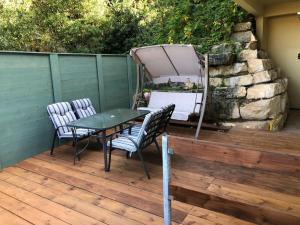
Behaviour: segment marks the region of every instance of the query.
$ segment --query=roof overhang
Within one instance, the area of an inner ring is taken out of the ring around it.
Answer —
[[[234,0],[235,2],[247,11],[252,14],[256,16],[271,17],[278,16],[295,14],[296,15],[300,10],[300,1],[294,0]]]
[[[176,80],[185,79],[188,77],[198,77],[203,75],[201,63],[198,55],[192,45],[176,44],[166,44],[162,45],[158,45],[135,48],[131,49],[130,53],[136,63],[144,65],[147,74],[152,80],[157,79],[162,81],[170,78],[171,77]]]

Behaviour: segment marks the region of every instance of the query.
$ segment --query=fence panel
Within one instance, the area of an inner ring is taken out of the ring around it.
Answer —
[[[105,95],[103,99],[104,101],[104,110],[112,109],[118,107],[125,107],[123,108],[129,107],[130,103],[129,102],[129,97],[127,69],[127,60],[126,56],[112,56],[104,55],[102,57],[103,75],[104,87],[104,91]]]
[[[53,101],[53,95],[49,59],[49,55],[19,54],[0,54],[0,122],[1,126],[0,145],[0,155],[2,163],[4,167],[24,158],[28,157],[48,148],[49,144],[49,136],[52,136],[52,131],[46,111],[46,106]]]
[[[0,169],[46,150],[49,149],[53,133],[53,127],[49,120],[46,110],[47,105],[57,101],[69,101],[77,98],[90,97],[95,107],[98,112],[119,107],[129,107],[132,96],[135,80],[134,76],[135,72],[131,57],[124,55],[62,54],[42,53],[14,52],[0,52],[0,125],[1,129],[0,138]]]

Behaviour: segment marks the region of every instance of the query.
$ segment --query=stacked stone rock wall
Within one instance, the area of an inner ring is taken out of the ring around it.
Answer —
[[[271,59],[269,59],[267,53],[258,49],[257,41],[252,31],[252,27],[251,23],[244,23],[235,25],[232,37],[234,44],[224,44],[212,47],[212,53],[210,56],[210,66],[209,70],[210,80],[210,104],[208,115],[214,115],[215,119],[227,126],[234,126],[246,128],[270,130],[274,131],[282,128],[286,119],[287,115],[288,104],[287,93],[288,80],[282,75],[279,69],[275,67]]]

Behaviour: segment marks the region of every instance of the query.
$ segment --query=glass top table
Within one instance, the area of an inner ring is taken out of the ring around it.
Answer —
[[[121,108],[119,109],[115,109],[103,112],[84,118],[68,123],[67,126],[72,128],[76,130],[79,128],[92,129],[96,131],[101,132],[101,135],[97,135],[97,138],[101,138],[102,140],[103,153],[104,157],[105,171],[109,171],[109,167],[108,163],[106,137],[107,139],[106,131],[126,123],[145,116],[150,111],[142,110],[136,110],[126,109]],[[73,141],[77,144],[77,139]],[[76,152],[77,146],[74,146]],[[75,139],[75,135],[73,138]]]
[[[117,126],[144,116],[149,113],[149,111],[143,110],[120,109],[119,109],[115,109],[111,110],[100,113],[84,118],[68,123],[68,125],[67,126],[76,128],[80,128],[93,129],[98,131],[102,131],[107,130],[113,128]]]

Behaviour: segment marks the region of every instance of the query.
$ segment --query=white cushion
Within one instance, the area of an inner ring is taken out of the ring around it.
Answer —
[[[166,106],[170,104],[175,104],[175,109],[172,115],[171,119],[175,120],[186,121],[188,120],[190,114],[194,112],[199,112],[201,107],[200,104],[196,104],[202,102],[202,93],[188,93],[170,92],[152,91],[148,107],[139,107],[138,110],[148,110],[152,112],[154,112],[160,110],[161,108]]]

